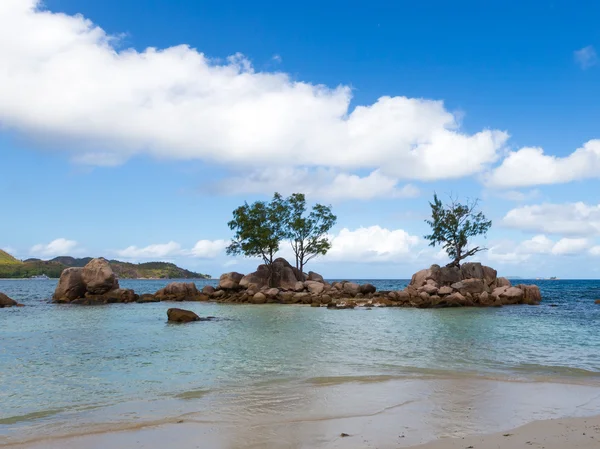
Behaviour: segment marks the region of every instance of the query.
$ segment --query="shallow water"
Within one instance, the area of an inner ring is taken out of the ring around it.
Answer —
[[[353,391],[365,391],[365,406],[377,402],[368,389],[381,384],[407,385],[411,382],[474,379],[494,379],[524,382],[559,382],[600,387],[600,307],[593,303],[600,295],[600,281],[531,281],[541,286],[544,305],[478,309],[434,309],[428,310],[385,308],[337,311],[299,306],[186,303],[181,305],[200,314],[219,317],[217,321],[177,325],[166,324],[166,311],[173,303],[117,304],[90,307],[48,304],[57,280],[0,280],[0,290],[28,307],[0,310],[0,444],[45,434],[69,433],[76,429],[126,425],[192,415],[204,419],[231,420],[292,414],[308,396],[332,395],[332,403],[339,405],[339,392],[351,384]],[[139,293],[154,292],[169,281],[147,280],[122,280],[121,285]],[[382,289],[401,289],[407,281],[369,281]],[[199,281],[198,287],[217,281]]]

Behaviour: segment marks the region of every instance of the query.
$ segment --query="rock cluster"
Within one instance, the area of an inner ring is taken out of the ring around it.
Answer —
[[[497,306],[517,304],[524,304],[535,305],[540,303],[541,295],[538,286],[520,284],[513,287],[508,279],[497,276],[496,270],[478,263],[466,263],[459,267],[441,267],[437,265],[433,265],[428,269],[421,270],[413,275],[410,283],[403,291],[396,294],[400,301],[414,307],[424,308],[435,307],[484,306]]]
[[[117,279],[110,266],[109,262],[103,258],[97,258],[92,260],[84,267],[73,267],[63,270],[53,296],[53,301],[59,303],[84,304],[123,303],[136,301],[140,298],[132,289],[121,289]]]
[[[513,304],[539,304],[541,297],[538,287],[531,285],[512,285],[506,278],[498,277],[496,270],[478,263],[466,263],[459,267],[442,267],[435,265],[414,274],[408,286],[403,291],[379,291],[371,284],[359,284],[347,281],[328,283],[319,273],[310,272],[306,275],[290,265],[284,258],[274,260],[272,270],[261,264],[255,272],[245,275],[234,272],[226,273],[221,276],[217,287],[205,286],[200,292],[194,283],[173,282],[153,294],[136,295],[132,290],[121,289],[107,261],[103,259],[95,259],[83,268],[69,268],[63,271],[54,296],[54,302],[68,302],[74,304],[93,304],[119,302],[204,301],[257,304],[277,303],[282,304],[306,304],[315,307],[326,307],[336,309],[351,309],[357,307],[415,307],[420,308],[474,306],[497,306]]]

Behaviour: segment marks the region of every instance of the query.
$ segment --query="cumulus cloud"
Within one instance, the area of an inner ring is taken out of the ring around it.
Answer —
[[[130,246],[124,249],[115,251],[117,255],[124,258],[137,259],[144,259],[161,258],[177,256],[182,254],[181,245],[173,241],[163,244],[153,244],[140,248],[136,246]]]
[[[557,204],[548,203],[521,207],[510,210],[502,220],[504,226],[528,231],[576,236],[588,236],[600,233],[600,205],[588,205],[582,202],[573,203]]]
[[[489,260],[502,263],[518,263],[526,261],[535,256],[544,255],[563,256],[583,254],[590,245],[590,241],[585,238],[562,238],[557,241],[554,241],[543,234],[537,235],[528,240],[518,243],[508,240],[497,242],[491,247],[487,255]]]
[[[590,247],[589,253],[594,256],[600,256],[600,246],[595,246],[591,248]]]
[[[38,244],[33,246],[30,250],[30,254],[39,257],[53,257],[70,255],[75,253],[78,245],[76,241],[63,238],[58,238],[47,244]]]
[[[352,93],[349,86],[328,87],[295,80],[282,72],[257,72],[246,58],[237,54],[220,63],[185,45],[162,49],[148,48],[141,52],[131,49],[119,50],[118,40],[85,18],[42,10],[37,0],[1,0],[0,5],[0,119],[4,126],[31,136],[59,139],[77,162],[96,165],[116,165],[140,153],[183,160],[197,159],[219,163],[229,167],[322,167],[338,170],[356,184],[373,182],[356,180],[350,172],[359,168],[379,172],[378,185],[398,179],[432,180],[464,177],[481,171],[496,160],[508,137],[504,131],[486,129],[471,135],[460,129],[460,115],[447,111],[442,102],[418,98],[383,96],[373,103],[350,108]],[[388,185],[387,192],[398,193]]]
[[[144,247],[130,246],[124,249],[115,251],[118,256],[129,259],[160,259],[181,256],[210,259],[215,258],[223,251],[227,244],[226,240],[199,240],[192,249],[184,249],[179,243],[172,241],[162,244],[154,244]]]
[[[346,228],[341,229],[338,234],[332,236],[332,248],[323,259],[324,261],[347,262],[401,262],[410,257],[413,249],[421,243],[421,239],[408,233],[401,229],[391,230],[377,226],[363,227],[353,230]]]
[[[411,184],[398,186],[399,179],[385,175],[378,170],[372,172],[366,176],[342,173],[329,169],[310,170],[306,168],[290,168],[258,170],[223,180],[215,187],[219,192],[229,194],[271,194],[274,190],[286,195],[300,191],[312,197],[331,200],[360,199],[366,200],[381,197],[409,198],[418,196],[420,192],[418,188]]]
[[[578,149],[566,157],[558,157],[545,154],[542,148],[535,148],[527,147],[509,153],[499,166],[490,172],[485,178],[486,184],[491,187],[508,188],[564,183],[587,178],[600,178],[600,139],[587,141],[583,147]]]
[[[592,45],[590,45],[574,52],[574,59],[580,66],[584,70],[597,64],[598,64],[598,56],[595,49]]]
[[[228,244],[228,242],[224,240],[199,240],[195,245],[189,252],[190,255],[194,257],[211,259],[216,257],[222,253]]]

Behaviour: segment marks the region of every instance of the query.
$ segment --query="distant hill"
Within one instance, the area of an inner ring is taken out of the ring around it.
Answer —
[[[11,255],[4,251],[0,249],[0,264],[20,264],[21,262],[17,259]]]
[[[34,258],[20,261],[4,251],[0,250],[0,278],[26,278],[44,274],[52,278],[60,277],[62,270],[69,267],[83,267],[93,258],[75,258],[67,256],[62,256],[46,261]],[[147,278],[168,279],[173,278],[196,279],[210,279],[210,275],[196,273],[179,267],[172,263],[162,262],[151,262],[136,264],[114,260],[110,260],[111,267],[119,279],[136,279]]]

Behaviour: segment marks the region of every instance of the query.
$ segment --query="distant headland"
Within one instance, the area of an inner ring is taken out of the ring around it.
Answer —
[[[33,258],[22,261],[0,249],[0,278],[29,278],[43,275],[53,278],[59,278],[63,270],[70,267],[83,267],[93,259],[91,257],[77,258],[66,256],[57,257],[49,260],[44,260]],[[115,260],[109,260],[111,267],[116,276],[121,279],[211,279],[210,275],[193,272],[179,267],[173,263],[163,262],[149,262],[137,264]]]

